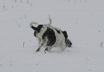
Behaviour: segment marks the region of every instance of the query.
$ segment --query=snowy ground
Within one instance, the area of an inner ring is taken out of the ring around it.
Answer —
[[[0,0],[0,72],[104,72],[104,7],[104,0]],[[70,39],[73,43],[73,47],[71,48],[67,48],[64,53],[57,50],[53,49],[52,52],[48,53],[41,52],[37,53],[33,52],[38,48],[38,43],[36,38],[33,35],[33,31],[29,26],[30,21],[35,21],[41,23],[47,23],[49,22],[48,17],[48,15],[50,15],[52,19],[52,25],[60,28],[67,31]]]

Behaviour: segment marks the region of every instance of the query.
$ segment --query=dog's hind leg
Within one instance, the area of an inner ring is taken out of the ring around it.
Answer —
[[[50,52],[52,48],[52,46],[49,46],[44,50]]]
[[[66,44],[65,41],[62,41],[61,45],[60,46],[63,52],[66,48]]]

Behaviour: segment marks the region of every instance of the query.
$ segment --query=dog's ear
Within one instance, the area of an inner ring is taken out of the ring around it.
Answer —
[[[31,27],[33,30],[37,30],[37,28],[33,26]]]
[[[32,21],[30,24],[30,25],[35,24],[35,25],[39,25],[39,23]]]
[[[30,23],[30,27],[35,26],[36,27],[40,24],[38,23],[33,21]]]

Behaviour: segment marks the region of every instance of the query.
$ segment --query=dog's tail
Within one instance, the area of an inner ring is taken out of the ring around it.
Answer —
[[[52,19],[50,18],[50,14],[49,17],[49,22],[50,23],[46,24],[50,26],[52,23]]]
[[[35,25],[39,25],[39,23],[33,21],[33,22],[30,23],[30,27],[35,30],[36,30],[36,27],[33,26],[33,23]],[[46,25],[51,26],[52,22],[52,18],[51,20],[50,16],[49,14],[49,23]]]
[[[37,25],[39,24],[35,22],[31,22],[30,25],[30,27],[34,30],[38,29],[32,25],[34,24]]]

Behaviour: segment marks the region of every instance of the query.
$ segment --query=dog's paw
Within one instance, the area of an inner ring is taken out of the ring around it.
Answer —
[[[46,48],[45,51],[48,51],[48,48]]]
[[[38,52],[40,51],[40,48],[39,48],[35,51]]]

